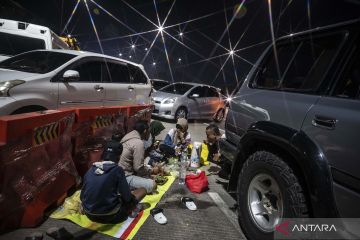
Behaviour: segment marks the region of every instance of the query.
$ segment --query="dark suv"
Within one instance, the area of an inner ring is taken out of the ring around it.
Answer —
[[[360,101],[359,97],[360,73],[360,19],[287,36],[275,41],[262,55],[231,102],[226,122],[226,140],[221,141],[220,145],[223,157],[232,163],[229,190],[237,193],[239,222],[246,236],[250,239],[273,239],[274,227],[280,223],[282,218],[303,217],[332,218],[360,218]]]

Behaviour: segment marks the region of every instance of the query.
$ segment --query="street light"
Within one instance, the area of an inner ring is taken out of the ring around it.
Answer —
[[[148,51],[148,48],[145,48],[145,51]]]
[[[234,53],[233,49],[232,51],[231,49],[229,52],[230,55],[233,55]]]
[[[119,56],[122,57],[122,53],[119,53]]]
[[[180,58],[178,58],[178,62],[181,62],[183,60]]]
[[[183,36],[183,32],[180,32],[179,35],[182,36]]]
[[[133,45],[132,43],[131,48],[134,49],[135,47],[134,43]]]
[[[161,34],[164,29],[163,26],[159,26],[158,29],[158,30]]]
[[[130,54],[129,58],[131,59],[132,57]]]
[[[156,62],[153,62],[152,65],[155,66],[156,66]]]

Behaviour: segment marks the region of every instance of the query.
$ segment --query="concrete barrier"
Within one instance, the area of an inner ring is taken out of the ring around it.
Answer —
[[[9,116],[0,117],[0,231],[21,227],[33,227],[40,223],[47,208],[55,204],[59,204],[66,196],[68,190],[75,186],[79,178],[72,159],[71,150],[71,139],[72,127],[75,115],[73,111],[45,111],[40,113],[31,113]]]

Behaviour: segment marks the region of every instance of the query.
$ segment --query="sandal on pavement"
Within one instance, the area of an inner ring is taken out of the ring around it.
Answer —
[[[46,232],[46,234],[56,240],[64,240],[73,239],[73,235],[67,231],[64,227],[59,228],[57,227],[51,227],[53,228],[49,228]]]
[[[153,208],[150,212],[150,213],[154,218],[155,221],[162,225],[167,223],[167,219],[163,213],[163,209],[159,208]]]
[[[189,210],[193,211],[197,210],[197,206],[195,204],[193,199],[189,197],[181,197],[181,201]]]
[[[25,237],[25,240],[42,240],[43,238],[43,233],[39,232],[35,232],[29,235],[30,236]]]

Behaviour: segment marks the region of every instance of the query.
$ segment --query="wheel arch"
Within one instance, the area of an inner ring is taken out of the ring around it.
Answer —
[[[243,165],[249,156],[260,150],[264,150],[277,155],[283,159],[293,170],[303,188],[306,197],[309,204],[310,215],[318,217],[337,217],[338,213],[335,206],[335,201],[332,188],[332,180],[330,170],[325,157],[320,148],[303,133],[281,125],[269,122],[257,122],[251,126],[242,137],[239,144],[238,155],[236,159],[233,163],[231,175],[229,183],[229,191],[236,191],[238,182],[238,177]]]
[[[26,105],[28,106],[24,106],[17,109],[11,113],[11,115],[24,113],[31,112],[40,111],[49,110],[45,107],[40,105]]]

